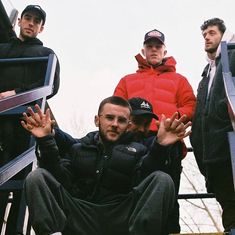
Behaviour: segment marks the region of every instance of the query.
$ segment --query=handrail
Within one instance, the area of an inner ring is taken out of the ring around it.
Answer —
[[[194,193],[190,194],[192,193],[188,194],[180,194],[178,195],[178,199],[200,199],[211,198],[215,198],[215,195],[212,193],[198,193],[192,194]]]
[[[48,60],[48,63],[45,77],[44,86],[34,89],[17,94],[13,96],[4,98],[5,99],[0,100],[0,113],[7,111],[20,106],[34,101],[49,95],[52,93],[55,69],[56,68],[57,58],[54,53],[49,55],[50,56],[44,57],[40,57],[20,58],[4,59],[0,59],[0,65],[4,63],[14,63],[22,61],[21,62],[23,63],[44,61]],[[44,105],[42,108],[44,109]]]
[[[223,80],[227,98],[228,102],[228,111],[233,129],[233,131],[228,132],[228,138],[231,156],[232,171],[234,186],[234,191],[235,189],[235,139],[235,77],[233,77],[231,71],[230,72],[229,62],[228,49],[235,49],[235,43],[226,43],[225,41],[221,41],[221,58],[222,68]]]
[[[35,101],[42,100],[41,105],[43,111],[45,107],[46,97],[52,94],[53,88],[53,83],[55,71],[57,60],[55,54],[50,54],[48,57],[22,58],[22,63],[31,62],[44,61],[48,60],[46,73],[45,78],[44,86],[17,94],[13,96],[5,98],[0,101],[0,114],[3,115],[8,112],[11,114],[18,113],[18,114],[22,112],[21,107],[26,104]],[[34,146],[33,146],[0,168],[0,186],[6,182],[36,159],[35,154]],[[0,59],[0,63],[9,63],[20,62],[19,58],[6,59],[8,60]]]
[[[23,93],[14,95],[15,96],[5,98],[1,100],[0,101],[0,113],[5,112],[14,108],[18,107],[27,103],[29,103],[39,99],[46,95],[47,96],[51,94],[51,86],[47,85],[49,86],[46,86],[28,91]]]
[[[15,63],[19,62],[20,63],[35,62],[47,61],[48,60],[48,56],[43,56],[45,57],[34,57],[18,58],[12,58],[0,59],[0,62],[1,64],[5,63],[9,64],[10,63]]]
[[[0,185],[6,182],[16,174],[22,169],[23,169],[31,163],[32,163],[35,158],[35,151],[34,146],[32,147],[21,154],[17,157],[0,168]],[[18,167],[19,169],[18,165],[22,167],[21,168],[19,171]]]

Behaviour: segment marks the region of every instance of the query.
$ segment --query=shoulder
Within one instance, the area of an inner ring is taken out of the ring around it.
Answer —
[[[11,43],[0,43],[0,58],[2,58],[6,57],[7,53],[10,49],[11,47]]]
[[[139,76],[139,73],[133,73],[129,74],[127,74],[121,78],[123,79],[121,80],[130,80]]]

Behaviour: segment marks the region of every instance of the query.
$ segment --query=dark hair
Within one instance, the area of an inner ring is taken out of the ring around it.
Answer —
[[[125,99],[121,97],[117,96],[111,96],[109,97],[108,97],[101,101],[101,102],[98,109],[98,114],[100,114],[102,110],[104,105],[108,103],[121,106],[123,107],[127,107],[130,111],[131,112],[132,110],[130,105],[128,101]]]
[[[213,18],[209,19],[205,21],[204,22],[201,26],[202,27],[200,27],[202,31],[206,30],[209,26],[217,26],[221,33],[223,34],[225,32],[226,28],[226,27],[223,20],[218,18]]]

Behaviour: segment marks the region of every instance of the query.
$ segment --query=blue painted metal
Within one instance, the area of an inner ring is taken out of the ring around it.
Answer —
[[[51,54],[47,57],[23,58],[22,59],[22,63],[48,61],[48,63],[45,78],[44,86],[21,93],[17,94],[14,96],[9,97],[5,98],[0,101],[0,113],[7,114],[11,114],[22,113],[26,108],[25,106],[21,106],[33,101],[41,99],[51,94],[52,93],[54,78],[55,71],[57,60],[57,56],[56,58],[55,54]],[[3,63],[19,63],[19,62],[21,58],[13,58],[11,59],[0,59],[0,64]],[[41,107],[44,109],[46,99],[44,99],[44,103]],[[15,108],[20,107],[19,110]]]
[[[0,113],[7,114],[12,114],[21,113],[26,110],[26,106],[21,106],[28,103],[34,101],[42,99],[40,107],[41,107],[43,111],[45,107],[46,97],[52,93],[53,82],[57,59],[55,55],[53,53],[47,57],[27,58],[22,58],[23,62],[27,62],[31,61],[32,62],[39,61],[47,59],[48,62],[44,85],[43,87],[24,92],[23,93],[0,100]],[[28,165],[33,162],[32,154],[34,153],[34,149],[25,152],[18,157],[14,159],[10,162],[0,168],[0,186]],[[19,62],[18,57],[17,59],[13,58],[14,59],[7,59],[7,61],[11,63],[13,62]],[[3,58],[0,63],[5,63]]]
[[[1,59],[0,63],[27,63],[43,61],[47,62],[47,68],[45,77],[44,86],[28,91],[0,100],[0,115],[18,114],[24,112],[28,106],[27,104],[34,101],[38,103],[43,111],[44,111],[46,104],[46,97],[52,94],[54,77],[57,62],[57,58],[55,54],[51,54],[47,57],[23,58]],[[22,190],[22,196],[20,205],[20,209],[18,213],[17,220],[17,231],[21,234],[23,230],[24,221],[26,208],[26,204],[23,191],[23,184],[24,180],[20,180],[12,181],[11,178],[19,172],[24,169],[32,169],[32,163],[36,160],[35,151],[35,142],[33,137],[30,146],[30,148],[0,168],[0,191],[11,191],[16,189],[18,190]],[[28,221],[26,234],[29,235],[31,226],[29,221]]]
[[[221,55],[222,71],[225,89],[228,101],[228,110],[233,128],[233,131],[228,133],[229,144],[230,146],[231,159],[233,176],[234,188],[235,190],[235,77],[233,77],[230,71],[228,54],[229,50],[234,49],[235,49],[235,43],[227,43],[223,41],[221,43]]]
[[[235,44],[228,44],[228,46],[226,42],[221,42],[221,55],[222,71],[225,88],[227,96],[231,110],[230,115],[232,115],[232,118],[234,119],[235,111],[235,77],[232,77],[232,75],[230,71],[229,64],[228,53],[228,49],[235,49]]]
[[[235,229],[231,229],[230,235],[235,235]]]

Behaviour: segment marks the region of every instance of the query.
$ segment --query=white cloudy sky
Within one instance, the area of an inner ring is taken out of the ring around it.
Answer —
[[[32,3],[41,5],[47,13],[47,19],[44,32],[39,37],[45,45],[55,50],[61,65],[61,85],[58,95],[52,98],[49,102],[60,126],[69,132],[71,122],[75,117],[85,130],[94,130],[93,117],[96,113],[99,102],[104,98],[112,94],[115,87],[121,77],[136,70],[137,66],[134,56],[139,53],[142,46],[144,34],[148,31],[155,28],[165,33],[168,56],[173,55],[177,61],[177,71],[187,77],[194,89],[195,93],[202,69],[205,64],[205,54],[203,50],[203,41],[201,35],[200,26],[204,20],[214,17],[219,17],[223,19],[230,30],[235,32],[234,0],[166,0],[162,1],[156,0],[121,0],[117,1],[105,0],[72,0],[68,1],[44,0],[11,0],[11,4],[21,12],[25,6]]]

